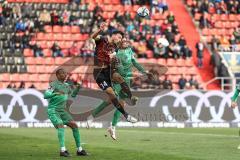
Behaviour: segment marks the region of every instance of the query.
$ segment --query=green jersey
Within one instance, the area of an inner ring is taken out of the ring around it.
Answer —
[[[239,83],[236,87],[233,97],[231,99],[232,101],[236,101],[238,98],[238,96],[240,92],[240,85]]]
[[[72,97],[76,97],[79,91],[80,87],[73,89],[71,87],[68,83],[57,81],[59,80],[57,80],[50,83],[50,87],[46,90],[44,94],[44,98],[49,100],[48,110],[49,109],[53,109],[53,108],[57,110],[61,110],[65,108],[69,95]],[[65,94],[59,94],[56,92],[60,92]]]
[[[120,61],[120,65],[117,68],[118,72],[124,77],[132,77],[132,68],[133,66],[137,68],[141,73],[145,73],[145,71],[143,67],[137,62],[134,56],[134,53],[130,47],[129,48],[123,49],[118,50],[118,52],[116,54],[117,59]]]

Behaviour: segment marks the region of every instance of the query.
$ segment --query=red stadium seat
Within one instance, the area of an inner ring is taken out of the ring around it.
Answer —
[[[46,41],[47,48],[51,48],[53,46],[54,42],[55,41]]]
[[[111,4],[111,0],[104,0],[104,4]]]
[[[176,61],[176,65],[180,67],[186,66],[185,65],[185,60],[183,59],[177,59]]]
[[[46,69],[46,73],[48,73],[52,74],[55,70],[57,67],[58,69],[58,66],[52,65],[53,66],[48,66]]]
[[[25,57],[25,62],[28,66],[28,64],[32,65],[30,64],[36,64],[36,58],[32,57]]]
[[[98,4],[103,4],[103,0],[96,0],[94,1]]]
[[[168,60],[167,58],[167,66],[175,66],[176,62],[175,59],[173,59],[169,58]]]
[[[132,5],[125,5],[124,7],[124,11],[127,12],[128,11],[132,11]]]
[[[53,40],[58,41],[62,40],[63,38],[61,33],[56,33],[54,34],[53,35]]]
[[[13,73],[15,74],[11,74],[10,77],[10,81],[15,82],[20,82],[20,75],[17,73]]]
[[[227,20],[224,24],[224,28],[228,28],[227,29],[231,28],[231,23],[228,21]]]
[[[39,81],[38,76],[38,74],[30,74],[29,77],[29,81],[34,82],[38,82]],[[37,84],[36,86],[38,86]],[[36,72],[35,71],[35,73],[36,73]]]
[[[64,56],[65,57],[69,56],[69,49],[67,47],[66,49],[62,49],[62,52]]]
[[[81,41],[82,39],[82,34],[78,33],[79,34],[72,34],[72,40],[75,41]]]
[[[153,52],[151,50],[147,50],[149,51],[146,51],[146,54],[148,58],[153,58]]]
[[[121,3],[120,0],[112,0],[112,3],[115,4],[120,4]]]
[[[166,66],[166,60],[167,59],[161,58],[157,60],[157,62],[159,65]]]
[[[39,79],[38,77],[39,81],[44,82],[48,82],[50,77],[49,78],[49,74],[39,74]]]
[[[65,43],[67,49],[68,47],[68,49],[72,47],[73,43],[73,41],[66,41]]]
[[[211,17],[213,21],[216,21],[220,20],[220,15],[218,14],[215,14],[211,15]]]
[[[115,11],[124,12],[124,6],[120,4],[118,5],[114,5],[114,7],[113,7]]]
[[[46,41],[37,41],[37,43],[40,47],[44,49],[47,48],[48,48]]]
[[[77,46],[78,48],[82,48],[84,44],[84,42],[83,41],[79,41],[78,43],[77,41]]]
[[[53,40],[53,33],[47,33],[46,35],[45,33],[44,40],[50,41]]]
[[[34,65],[28,65],[27,67],[28,73],[36,73],[37,71],[36,66]]]
[[[72,35],[70,34],[63,34],[62,36],[63,40],[67,40],[68,41],[72,40]]]
[[[36,57],[35,60],[36,60],[36,64],[40,65],[44,65],[45,61],[44,63],[45,59],[46,58],[40,57]]]
[[[28,57],[32,57],[33,55],[33,51],[30,49],[26,48],[25,50],[24,48],[24,56]]]
[[[147,62],[149,63],[156,64],[157,64],[157,59],[153,58],[149,58]]]
[[[200,13],[196,13],[194,16],[194,18],[197,22],[198,20],[199,22],[201,15]]]
[[[56,57],[55,60],[55,65],[61,65],[65,63],[68,59],[60,57]]]
[[[193,4],[192,0],[187,0],[187,4],[189,7]]]
[[[80,33],[80,28],[77,26],[71,26],[71,33]]]
[[[53,32],[56,33],[61,33],[62,31],[62,27],[57,25],[53,26]]]
[[[223,28],[223,26],[222,21],[218,21],[215,23],[215,27],[218,28]]]
[[[228,15],[226,14],[221,14],[220,17],[221,21],[225,21],[228,20]]]
[[[187,68],[185,67],[178,67],[177,69],[177,73],[180,74],[187,74],[188,72],[187,73]]]
[[[29,74],[27,73],[23,73],[25,74],[20,74],[20,78],[19,76],[20,80],[21,81],[28,81],[29,77]]]
[[[45,40],[45,36],[43,35],[46,35],[42,32],[38,32],[40,33],[37,33],[37,40]]]
[[[202,31],[202,33],[204,36],[209,35],[209,29],[208,28],[204,28]]]
[[[230,14],[229,16],[229,20],[232,21],[236,21],[237,20],[237,16],[234,14]]]
[[[169,67],[167,73],[168,74],[175,74],[173,75],[179,74],[178,71],[178,67]]]
[[[194,66],[193,60],[191,59],[186,59],[185,62],[185,66],[189,67]]]
[[[52,26],[46,25],[48,26],[44,26],[44,28],[45,32],[50,33],[52,32]]]
[[[63,26],[62,28],[62,32],[65,33],[70,33],[71,31],[71,27],[69,26]]]
[[[191,68],[187,68],[187,72],[190,74],[195,75],[198,73],[195,67],[189,67]]]
[[[44,64],[47,65],[54,65],[55,61],[54,62],[54,58],[50,57],[46,57],[44,60]]]
[[[138,5],[134,5],[133,7],[133,11],[136,12],[140,6]]]
[[[4,82],[5,81],[9,82],[10,80],[10,74],[8,73],[3,73],[2,75],[1,73],[0,79],[1,83],[3,81]]]
[[[44,49],[43,52],[45,57],[52,57],[52,50],[48,49]]]

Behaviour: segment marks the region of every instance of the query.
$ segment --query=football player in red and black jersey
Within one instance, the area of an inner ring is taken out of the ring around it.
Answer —
[[[95,40],[96,46],[95,52],[94,67],[93,75],[96,82],[101,89],[107,93],[113,105],[123,114],[127,121],[134,123],[138,120],[132,116],[129,115],[124,109],[122,104],[120,104],[118,99],[116,96],[114,91],[112,87],[112,81],[116,82],[120,84],[123,92],[127,94],[130,101],[131,105],[135,105],[137,100],[137,97],[133,96],[128,85],[120,75],[119,73],[115,72],[113,67],[112,69],[111,65],[112,61],[116,61],[115,60],[111,58],[117,48],[117,45],[121,42],[124,35],[121,31],[114,31],[111,35],[106,37],[104,36],[100,36],[99,33],[107,29],[107,25],[106,23],[102,23],[99,28],[96,32],[92,34],[91,38]]]

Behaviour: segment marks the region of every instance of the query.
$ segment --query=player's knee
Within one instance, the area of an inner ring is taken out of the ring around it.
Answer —
[[[109,87],[105,90],[107,94],[112,95],[113,94],[114,96],[114,92],[112,88],[110,87]]]
[[[73,121],[72,121],[68,123],[68,126],[73,129],[74,128],[78,128],[77,124]]]
[[[113,80],[114,81],[120,83],[124,81],[122,77],[119,73],[114,73],[112,78]]]

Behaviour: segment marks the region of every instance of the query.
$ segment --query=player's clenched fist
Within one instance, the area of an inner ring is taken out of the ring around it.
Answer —
[[[106,30],[107,26],[107,23],[103,22],[102,24],[101,22],[100,28],[102,31]]]

